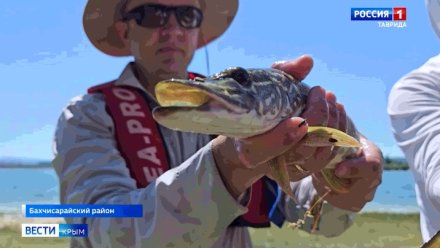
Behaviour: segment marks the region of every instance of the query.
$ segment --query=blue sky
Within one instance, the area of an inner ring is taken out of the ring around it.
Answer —
[[[403,156],[392,137],[386,110],[387,98],[391,87],[401,76],[423,64],[428,58],[438,54],[440,42],[431,29],[423,1],[364,1],[360,0],[338,1],[298,1],[286,0],[272,1],[271,5],[267,1],[241,0],[237,16],[229,30],[219,39],[208,46],[211,74],[228,66],[267,67],[274,61],[294,58],[303,54],[311,54],[315,60],[315,67],[305,82],[311,85],[321,85],[335,93],[362,132],[382,148],[385,155],[397,157]],[[51,142],[57,119],[63,108],[72,97],[84,93],[89,86],[113,79],[118,76],[130,58],[114,58],[100,53],[89,43],[82,29],[82,11],[87,0],[65,1],[42,0],[38,1],[0,1],[0,28],[2,32],[0,43],[0,70],[2,89],[0,93],[0,157],[20,157],[40,159],[52,159]],[[376,22],[350,22],[350,7],[407,7],[407,28],[379,28]],[[189,69],[206,74],[205,50],[199,50]]]

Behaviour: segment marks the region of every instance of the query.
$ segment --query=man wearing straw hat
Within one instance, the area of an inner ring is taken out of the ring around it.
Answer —
[[[186,71],[196,49],[204,46],[224,33],[233,20],[238,8],[238,0],[89,0],[84,13],[84,29],[89,39],[100,51],[113,56],[134,56],[134,62],[128,64],[117,80],[90,88],[87,94],[74,98],[64,110],[59,120],[54,141],[55,158],[53,164],[60,178],[61,202],[67,204],[142,204],[143,218],[66,218],[67,223],[87,223],[89,230],[89,237],[72,239],[72,247],[253,247],[247,227],[267,227],[272,223],[281,226],[285,219],[295,221],[302,216],[315,192],[324,193],[325,184],[308,176],[322,169],[331,157],[331,149],[310,150],[294,145],[305,135],[308,125],[303,118],[291,118],[265,134],[233,143],[230,139],[220,136],[212,140],[209,136],[175,131],[157,125],[152,121],[150,109],[157,105],[153,91],[156,82],[171,78],[193,78],[196,74]],[[373,196],[381,176],[381,155],[379,149],[364,139],[365,148],[362,157],[342,163],[339,176],[353,179],[353,192],[343,195],[331,194],[326,199],[329,203],[324,204],[321,221],[316,233],[328,236],[338,235],[351,225],[353,213],[360,210]],[[292,184],[299,205],[281,195],[277,196],[276,185],[270,180],[268,168],[261,166],[249,167],[248,164],[257,165],[292,148],[310,154],[310,161],[305,164],[306,178]],[[338,128],[346,121],[345,112],[333,95],[318,87],[310,92],[309,101],[315,103],[309,106],[303,116],[310,125],[324,124]],[[304,78],[312,68],[311,57],[304,56],[294,61],[277,63],[273,66],[285,71],[300,79]],[[310,222],[301,227],[310,232]]]

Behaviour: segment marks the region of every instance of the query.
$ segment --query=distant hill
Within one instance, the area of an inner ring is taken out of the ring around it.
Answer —
[[[52,167],[50,161],[38,160],[34,159],[16,158],[0,158],[0,168],[48,168]],[[408,170],[409,168],[407,163],[404,158],[396,158],[384,157],[385,162],[384,169],[387,170]]]
[[[385,157],[384,160],[385,160],[384,169],[387,170],[408,170],[409,168],[408,164],[405,158],[395,158]]]
[[[48,168],[52,167],[51,162],[47,160],[35,159],[24,158],[8,157],[0,157],[0,168]]]
[[[0,163],[5,163],[20,164],[36,164],[47,160],[43,159],[30,158],[20,157],[14,157],[4,156],[0,156]]]

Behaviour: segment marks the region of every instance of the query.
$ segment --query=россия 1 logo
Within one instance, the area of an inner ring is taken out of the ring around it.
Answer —
[[[392,8],[351,8],[351,21],[377,21],[379,27],[394,27],[401,28],[406,27],[406,23],[407,15],[406,7],[396,7]]]

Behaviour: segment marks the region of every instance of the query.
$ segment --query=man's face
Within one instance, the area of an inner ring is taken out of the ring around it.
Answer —
[[[143,27],[137,24],[135,20],[129,21],[128,36],[131,51],[136,61],[149,72],[164,76],[180,74],[181,75],[185,72],[191,60],[196,49],[198,40],[199,28],[187,29],[179,25],[174,12],[171,12],[168,22],[164,27],[149,28]],[[183,5],[188,5],[200,8],[198,0],[149,0],[147,4],[158,4],[170,6]]]

